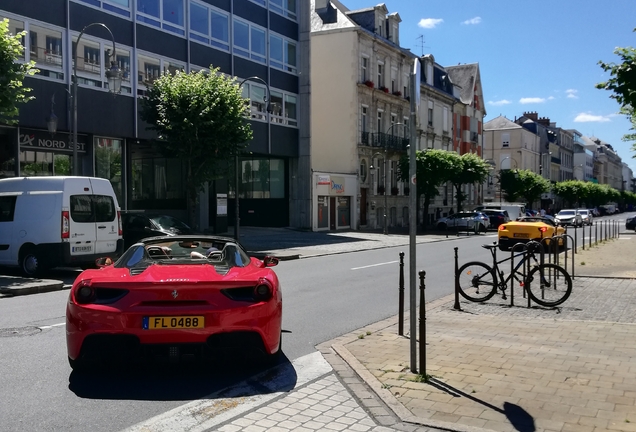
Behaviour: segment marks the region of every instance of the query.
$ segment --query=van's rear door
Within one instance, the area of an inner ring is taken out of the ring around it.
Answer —
[[[121,238],[119,234],[119,226],[117,212],[117,202],[111,185],[108,180],[96,179],[91,179],[93,194],[93,204],[96,227],[96,236],[95,249],[94,253],[98,254],[107,253],[112,253],[117,251],[117,240]]]
[[[69,230],[70,254],[74,257],[84,255],[90,255],[95,253],[96,231],[93,210],[92,195],[93,193],[90,179],[86,177],[78,177],[66,179],[64,187],[64,193],[68,195],[70,211]]]

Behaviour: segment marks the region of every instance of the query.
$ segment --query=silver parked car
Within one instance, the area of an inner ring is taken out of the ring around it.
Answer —
[[[593,223],[593,214],[591,210],[585,209],[578,210],[578,211],[581,215],[582,219],[582,223],[586,225],[590,225],[590,227]]]
[[[447,217],[440,218],[437,222],[437,228],[441,230],[451,229],[464,230],[474,230],[476,226],[479,232],[485,232],[490,225],[489,217],[484,213],[477,211],[470,212],[461,212],[450,215]]]
[[[571,225],[575,227],[583,226],[582,216],[578,210],[570,209],[562,210],[555,216],[556,223],[563,225]]]

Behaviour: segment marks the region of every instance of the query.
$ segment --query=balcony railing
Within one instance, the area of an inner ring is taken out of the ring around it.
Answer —
[[[561,164],[561,159],[557,157],[552,156],[551,158],[551,162],[554,163]]]
[[[410,139],[398,136],[382,133],[372,133],[363,131],[361,135],[361,141],[362,145],[397,151],[406,151]]]

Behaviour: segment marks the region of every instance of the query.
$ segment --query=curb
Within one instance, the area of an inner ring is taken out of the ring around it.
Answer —
[[[65,285],[62,281],[48,280],[41,280],[41,282],[34,281],[16,288],[6,287],[0,287],[0,294],[8,296],[15,296],[26,295],[59,291],[66,289],[70,289],[72,285]]]

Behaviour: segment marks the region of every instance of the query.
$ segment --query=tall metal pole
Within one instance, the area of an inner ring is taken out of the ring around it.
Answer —
[[[235,157],[235,238],[238,242],[240,239],[240,234],[239,197],[239,159],[238,148]],[[267,82],[261,78],[256,76],[252,76],[244,79],[238,84],[239,89],[247,80],[257,81],[261,83],[265,86],[267,94],[263,101],[266,103],[268,130],[270,126],[271,100],[271,95],[269,86]],[[272,145],[269,142],[270,137],[268,132],[268,147]]]
[[[78,140],[77,136],[78,132],[77,117],[77,91],[78,87],[77,70],[77,50],[81,38],[87,29],[94,26],[100,26],[106,29],[110,34],[113,45],[113,53],[111,57],[116,59],[116,47],[113,34],[109,28],[103,23],[93,23],[84,27],[80,33],[73,49],[73,93],[72,97],[73,101],[73,135],[72,139],[73,145],[73,175],[77,176],[79,174],[78,169]]]
[[[415,191],[409,195],[409,277],[410,327],[410,369],[412,373],[417,373],[417,316],[416,312],[417,290],[416,251],[417,217],[418,211],[417,207],[416,162],[416,151],[419,145],[418,140],[418,113],[420,102],[420,64],[419,59],[415,58],[413,70],[410,76],[410,129],[409,174],[410,185]]]
[[[388,201],[387,195],[389,191],[387,185],[386,179],[386,175],[388,167],[388,150],[387,152],[386,141],[385,143],[384,166],[383,180],[384,190],[384,206],[383,229],[383,234],[388,235],[387,211]]]

